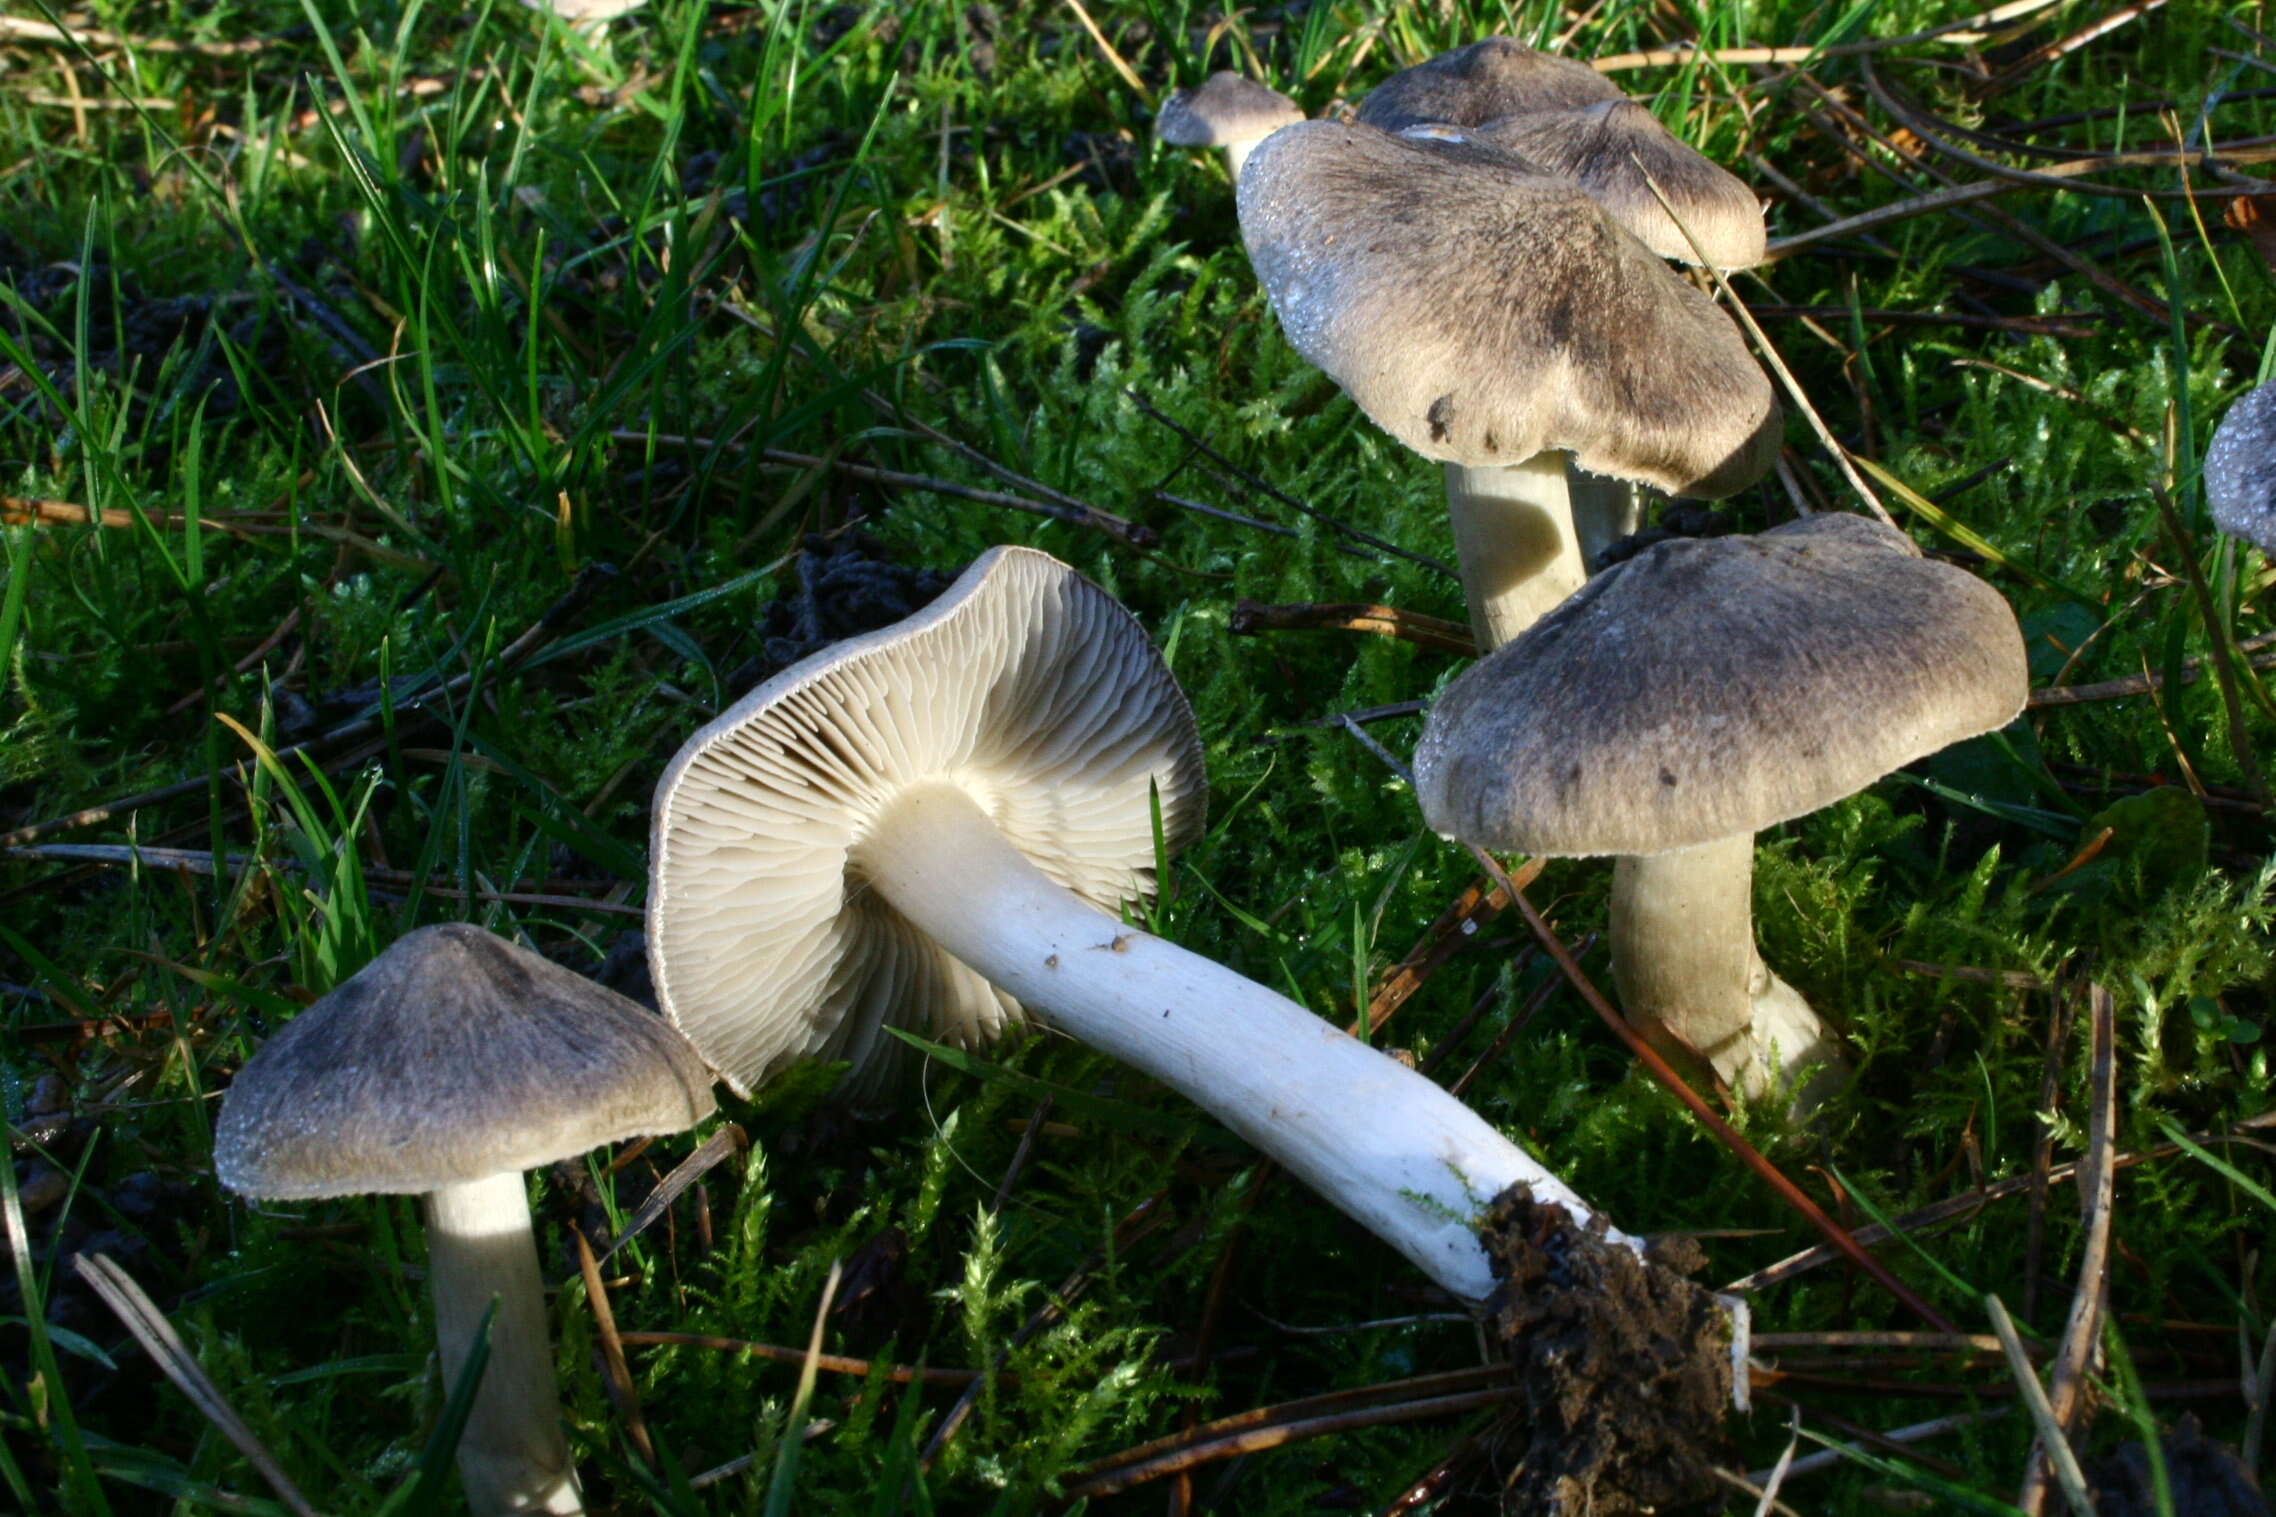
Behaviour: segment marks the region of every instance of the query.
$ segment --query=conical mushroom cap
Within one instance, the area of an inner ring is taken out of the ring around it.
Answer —
[[[1441,833],[1483,846],[1551,856],[1650,855],[1752,832],[1817,809],[1928,753],[2003,725],[2022,710],[2028,691],[2025,651],[2012,610],[1991,586],[1960,569],[1921,557],[1903,533],[1855,515],[1819,514],[1758,535],[1667,541],[1597,576],[1553,612],[1454,681],[1432,710],[1413,766],[1425,821]]]
[[[1538,50],[1508,37],[1496,36],[1444,53],[1390,76],[1364,99],[1355,113],[1358,122],[1392,134],[1418,124],[1441,124],[1469,127],[1521,112],[1575,109],[1626,98],[1618,87],[1587,64]]]
[[[1524,161],[1472,143],[1390,136],[1363,126],[1308,121],[1279,130],[1252,154],[1238,184],[1239,217],[1250,258],[1292,346],[1338,381],[1375,423],[1424,456],[1481,468],[1517,463],[1548,449],[1570,450],[1584,471],[1646,483],[1671,494],[1720,497],[1760,479],[1774,460],[1782,417],[1770,386],[1726,314],[1674,273],[1572,182],[1534,173]]]
[[[1760,202],[1743,182],[1668,132],[1645,106],[1623,98],[1575,109],[1524,112],[1491,120],[1466,129],[1469,139],[1525,159],[1549,173],[1574,179],[1626,229],[1659,256],[1689,263],[1705,262],[1724,269],[1757,265],[1765,255],[1766,235]],[[1651,190],[1655,184],[1675,214],[1673,218]],[[1695,252],[1683,229],[1700,245]]]
[[[249,1060],[228,1089],[215,1135],[215,1171],[230,1190],[265,1199],[310,1199],[367,1193],[418,1193],[551,1163],[624,1138],[683,1131],[714,1111],[710,1077],[694,1049],[660,1017],[598,984],[476,927],[450,923],[416,929],[297,1016]]]
[[[926,609],[890,627],[844,641],[770,679],[689,741],[661,779],[654,807],[649,947],[660,1005],[736,1090],[749,1091],[786,1064],[809,1057],[848,1059],[874,1083],[890,1022],[957,1045],[986,1040],[1019,1015],[1019,1007],[923,935],[866,887],[854,855],[870,824],[909,786],[945,781],[961,785],[1046,876],[1109,911],[1155,889],[1151,792],[1158,792],[1165,840],[1173,851],[1199,832],[1206,802],[1200,743],[1187,702],[1136,621],[1103,591],[1046,554],[1008,546],[988,552]]]
[[[2220,530],[2249,541],[2268,554],[2276,554],[2276,384],[2253,389],[2233,403],[2219,424],[2204,460],[2203,481],[2213,520]]]
[[[1232,71],[1218,71],[1197,89],[1175,93],[1165,102],[1156,118],[1155,136],[1165,143],[1187,147],[1221,147],[1259,140],[1281,127],[1305,119],[1292,99]]]

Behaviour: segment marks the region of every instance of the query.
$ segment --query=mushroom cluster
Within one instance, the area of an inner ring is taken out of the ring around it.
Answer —
[[[1662,261],[1700,246],[1718,266],[1757,262],[1764,246],[1760,209],[1742,184],[1674,138],[1590,67],[1493,37],[1394,75],[1362,102],[1354,123],[1304,122],[1279,129],[1256,149],[1238,185],[1241,228],[1250,259],[1293,347],[1335,379],[1370,418],[1416,452],[1443,463],[1453,536],[1475,633],[1484,649],[1507,642],[1581,586],[1598,554],[1640,522],[1636,486],[1693,498],[1722,498],[1759,480],[1774,463],[1783,418],[1770,386],[1727,314]]]

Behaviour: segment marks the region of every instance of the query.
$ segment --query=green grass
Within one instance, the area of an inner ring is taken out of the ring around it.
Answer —
[[[1170,650],[1210,746],[1212,825],[1176,867],[1160,930],[1338,1019],[1470,879],[1387,770],[1318,716],[1430,695],[1456,663],[1383,638],[1227,632],[1233,601],[1366,600],[1459,617],[1453,580],[1346,540],[1212,465],[1138,407],[1152,405],[1272,488],[1418,554],[1450,557],[1436,471],[1380,434],[1284,344],[1246,266],[1220,161],[1152,145],[1148,109],[1058,3],[709,7],[663,0],[588,44],[516,6],[120,3],[81,19],[145,42],[0,53],[0,495],[93,514],[0,529],[0,831],[210,774],[182,796],[53,837],[251,857],[210,875],[13,856],[0,863],[0,1103],[15,1134],[32,1253],[0,1307],[0,1489],[34,1510],[282,1510],[72,1278],[71,1247],[112,1252],[163,1305],[240,1414],[325,1512],[378,1511],[423,1467],[449,1395],[431,1361],[415,1208],[398,1198],[253,1210],[221,1194],[209,1169],[214,1094],[277,1023],[417,922],[472,918],[590,969],[642,903],[647,798],[664,759],[733,689],[801,536],[859,519],[903,563],[951,570],[1003,540],[1048,548],[1124,598]],[[1413,1272],[1158,1088],[1054,1039],[927,1070],[895,1118],[853,1122],[799,1078],[729,1109],[751,1146],[705,1179],[709,1250],[691,1196],[608,1264],[618,1324],[803,1346],[834,1261],[847,1266],[821,1346],[883,1363],[994,1369],[938,1459],[918,1464],[957,1393],[822,1375],[697,1348],[632,1350],[661,1471],[641,1470],[604,1393],[565,1224],[616,1224],[703,1133],[537,1181],[573,1436],[591,1495],[624,1511],[1029,1512],[1072,1467],[1201,1418],[1476,1362]],[[2072,1036],[2043,1101],[2048,994],[1893,970],[1897,959],[2051,978],[2073,964],[2118,996],[2122,1149],[2268,1110],[2270,834],[2258,806],[2276,713],[2259,674],[2233,669],[2241,731],[2213,677],[2140,698],[2049,709],[1761,839],[1756,908],[1765,956],[1855,1040],[1858,1076],[1812,1133],[1752,1112],[1745,1130],[1855,1225],[2028,1171],[2043,1134],[2068,1158],[2086,1130],[2084,1047]],[[2276,286],[2215,195],[2190,212],[2171,167],[2098,172],[2119,196],[2027,189],[1814,247],[1736,285],[1751,302],[1831,310],[1767,325],[1829,426],[1879,466],[1876,488],[1926,549],[1961,555],[2012,599],[2043,682],[2158,674],[2268,628],[2263,560],[2211,534],[2194,471],[2220,410],[2261,372]],[[1704,1231],[1718,1281],[1813,1241],[1561,992],[1468,1096],[1631,1229]],[[1920,42],[1873,60],[1878,75],[1939,116],[1994,133],[2073,112],[2054,158],[2166,144],[2200,119],[2219,144],[2276,131],[2253,41],[2208,6],[2163,8],[1976,99],[1957,63],[1999,70],[2093,18],[2065,5],[1990,43]],[[2089,1453],[2178,1413],[2161,1385],[2235,1379],[2238,1327],[2258,1346],[2273,1290],[2264,1152],[2226,1144],[2121,1173],[2111,1296],[2129,1358]],[[1545,40],[1572,24],[1541,6],[1333,1],[1245,13],[1200,57],[1216,13],[1154,0],[1090,10],[1153,91],[1247,58],[1316,114],[1420,56],[1498,30]],[[1935,186],[1878,147],[1864,164],[1808,118],[1829,108],[1777,71],[1706,62],[1617,76],[1722,161],[1754,154],[1843,216]],[[1979,1328],[1987,1290],[2050,1339],[2068,1307],[2079,1225],[2067,1188],[2046,1201],[2036,1289],[2024,1196],[1883,1255],[1940,1308]],[[1353,1431],[1197,1470],[1195,1495],[1242,1514],[1382,1508],[1465,1430],[1432,1422]],[[1649,6],[1591,8],[1569,50],[1848,42],[1917,32],[1958,14],[1929,4]],[[2018,1416],[1793,1489],[1803,1510],[1849,1510],[1898,1485],[2012,1501],[2029,1434]],[[1160,534],[1145,552],[1064,523],[762,459],[767,448],[1013,490],[914,425]],[[1382,1036],[1427,1055],[1482,994],[1516,1005],[1548,979],[1500,925],[1440,970]],[[1804,1409],[1889,1428],[1966,1406],[1934,1390],[1999,1384],[1995,1362],[1837,1370],[1918,1390],[1796,1389]],[[1759,1331],[1915,1326],[1873,1288],[1827,1267],[1759,1298]],[[1569,938],[1602,925],[1607,870],[1559,862],[1531,892]],[[2148,313],[2018,240],[1996,211],[2174,311]],[[1788,432],[1802,488],[1825,507],[1855,505],[1798,420]],[[2057,318],[2060,333],[1887,323],[1884,311]],[[616,571],[535,651],[506,652],[597,564]],[[1067,1091],[998,1214],[988,1210],[1044,1088]],[[1779,1406],[1742,1425],[1734,1466],[1769,1465],[1788,1436]],[[1889,132],[1849,55],[1814,75]],[[1159,489],[1286,525],[1287,537],[1177,509]],[[1792,514],[1775,483],[1734,503],[1751,528]],[[297,757],[289,744],[366,717],[369,736]],[[2187,1403],[2232,1441],[2245,1420],[2234,1396]],[[1214,1298],[1215,1361],[1179,1368]],[[167,52],[149,41],[259,42],[252,52]],[[1778,196],[1774,236],[1819,219]],[[1152,1510],[1155,1486],[1091,1509]],[[1413,720],[1372,729],[1403,752]]]

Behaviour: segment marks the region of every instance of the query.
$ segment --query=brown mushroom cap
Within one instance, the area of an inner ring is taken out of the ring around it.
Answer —
[[[2276,383],[2255,388],[2234,402],[2222,418],[2203,460],[2203,483],[2213,519],[2220,530],[2254,543],[2266,554],[2276,554]]]
[[[1543,620],[1457,678],[1434,707],[1414,761],[1418,796],[1431,827],[1474,844],[1549,856],[1652,855],[1746,833],[1819,809],[1918,757],[2006,724],[2029,694],[2024,646],[2013,613],[1998,593],[1972,574],[1923,557],[1901,532],[1858,516],[1823,513],[1756,535],[1667,541],[1598,576]]]
[[[1625,231],[1581,188],[1479,144],[1388,135],[1364,126],[1309,121],[1279,130],[1253,153],[1238,184],[1239,215],[1250,258],[1292,345],[1338,381],[1375,423],[1424,456],[1479,468],[1515,464],[1551,448],[1571,451],[1581,469],[1684,495],[1725,496],[1759,479],[1774,461],[1782,417],[1771,388],[1728,316]]]
[[[1522,112],[1575,109],[1626,98],[1620,88],[1584,63],[1542,51],[1498,35],[1434,57],[1390,76],[1362,101],[1355,115],[1359,122],[1393,134],[1414,125],[1439,124],[1468,127]]]
[[[264,1199],[308,1199],[371,1193],[420,1193],[551,1163],[621,1139],[685,1130],[713,1111],[710,1077],[694,1049],[659,1016],[599,985],[478,927],[448,923],[412,931],[295,1018],[246,1063],[227,1092],[215,1136],[215,1170],[228,1189]]]
[[[1196,89],[1177,92],[1164,103],[1156,117],[1155,134],[1162,142],[1185,147],[1220,147],[1258,140],[1283,126],[1305,119],[1302,110],[1288,97],[1232,71],[1218,71]]]
[[[1706,262],[1718,268],[1743,268],[1763,261],[1767,238],[1759,200],[1743,182],[1668,132],[1645,106],[1624,98],[1570,110],[1530,111],[1497,118],[1466,129],[1470,139],[1530,161],[1546,172],[1574,179],[1624,227],[1658,255],[1688,263]],[[1652,193],[1655,184],[1667,205]]]
[[[892,626],[843,641],[770,679],[689,740],[659,782],[654,810],[648,945],[660,1004],[734,1088],[749,1091],[786,1064],[808,1057],[847,1059],[874,1081],[891,1023],[955,1044],[983,1041],[1019,1016],[1018,1005],[925,936],[868,888],[854,859],[866,830],[912,787],[947,781],[971,794],[1005,835],[1050,879],[1107,910],[1152,895],[1155,863],[1152,798],[1157,793],[1165,842],[1174,851],[1200,831],[1206,800],[1200,740],[1185,698],[1134,618],[1103,591],[1046,553],[1008,546],[986,553],[927,608]]]

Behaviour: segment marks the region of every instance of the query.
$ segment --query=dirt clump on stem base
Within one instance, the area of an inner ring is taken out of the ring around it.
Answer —
[[[1601,1228],[1578,1228],[1563,1207],[1536,1201],[1522,1183],[1501,1194],[1488,1210],[1481,1235],[1500,1285],[1488,1302],[1489,1322],[1507,1352],[1522,1398],[1502,1437],[1512,1471],[1504,1487],[1503,1510],[1515,1516],[1645,1513],[1699,1497],[1713,1487],[1712,1465],[1732,1399],[1729,1320],[1714,1296],[1682,1275],[1704,1261],[1689,1239],[1656,1248],[1651,1259],[1601,1237]]]

